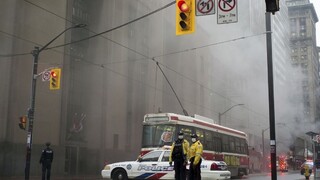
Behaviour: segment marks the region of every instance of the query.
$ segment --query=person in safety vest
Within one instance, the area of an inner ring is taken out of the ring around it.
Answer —
[[[169,159],[169,163],[171,167],[172,165],[172,161],[174,162],[175,178],[177,180],[185,180],[186,178],[186,167],[188,160],[187,153],[188,155],[189,147],[189,143],[188,141],[184,139],[184,135],[183,132],[179,132],[178,137],[178,139],[172,144]]]
[[[46,148],[42,150],[41,158],[40,159],[39,163],[42,164],[42,180],[46,180],[44,179],[47,178],[47,180],[50,180],[51,169],[51,165],[53,160],[53,150],[49,147],[51,143],[49,142],[46,143]]]
[[[202,160],[201,156],[202,156],[203,151],[203,147],[196,134],[192,134],[191,137],[192,143],[190,149],[189,147],[189,152],[188,154],[190,158],[190,167],[189,176],[189,180],[200,180],[201,178],[201,172],[200,168]]]

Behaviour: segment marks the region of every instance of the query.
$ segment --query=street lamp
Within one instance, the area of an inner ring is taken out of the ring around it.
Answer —
[[[221,125],[221,116],[236,106],[240,106],[245,104],[238,104],[231,106],[231,107],[222,113],[219,112],[218,121],[219,119],[219,125]]]
[[[25,180],[29,180],[30,168],[31,161],[30,163],[31,156],[32,142],[33,123],[35,111],[35,107],[36,87],[36,81],[38,76],[37,74],[38,62],[39,54],[44,50],[53,42],[59,37],[67,31],[71,29],[78,28],[82,28],[86,26],[85,24],[78,24],[76,25],[68,28],[63,31],[41,48],[37,47],[32,51],[32,54],[34,58],[33,65],[32,80],[31,84],[32,88],[31,93],[31,102],[30,107],[28,110],[28,115],[29,123],[27,137],[27,152],[26,157],[25,176]]]

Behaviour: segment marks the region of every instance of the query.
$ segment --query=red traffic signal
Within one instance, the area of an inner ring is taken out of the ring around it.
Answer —
[[[57,75],[55,71],[51,71],[51,76],[52,78],[56,78],[57,76]]]
[[[184,0],[180,0],[178,3],[178,8],[179,6],[180,11],[184,12],[188,12],[189,11],[189,7]]]
[[[193,0],[176,0],[176,35],[181,35],[193,33],[195,30],[195,1]]]
[[[50,90],[56,90],[60,89],[61,72],[61,69],[59,68],[54,68],[56,69],[52,69],[50,73],[51,77],[50,78],[50,87],[49,85]]]

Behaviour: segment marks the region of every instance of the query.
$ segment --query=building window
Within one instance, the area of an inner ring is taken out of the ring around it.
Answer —
[[[308,64],[309,63],[301,63],[301,67],[306,68],[307,68]]]
[[[307,47],[301,47],[300,51],[303,52],[307,52]]]
[[[299,59],[298,58],[297,56],[292,56],[292,61],[295,62]]]
[[[292,48],[291,51],[292,49],[292,53],[293,53],[297,52],[297,48]]]
[[[307,55],[301,55],[301,60],[307,60]]]

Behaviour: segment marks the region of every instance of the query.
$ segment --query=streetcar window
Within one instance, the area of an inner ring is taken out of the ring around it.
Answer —
[[[205,146],[202,148],[209,150],[211,150],[212,152],[213,148],[213,136],[211,132],[209,131],[205,131],[205,140],[203,144]]]
[[[229,141],[228,135],[222,135],[222,151],[226,152],[230,152]]]
[[[173,141],[175,132],[175,126],[171,125],[145,125],[143,128],[143,134],[142,147],[160,147],[164,145],[171,145]]]
[[[229,138],[230,146],[230,152],[235,152],[235,138],[230,136]]]
[[[181,132],[180,131],[184,133],[184,139],[186,139],[190,144],[191,140],[191,136],[193,132],[192,127],[188,126],[179,126],[179,131],[177,132]]]
[[[246,154],[246,149],[245,151],[246,145],[246,140],[245,139],[241,139],[240,141],[240,145],[241,151],[239,151],[243,154]]]
[[[241,139],[239,138],[235,138],[235,149],[236,153],[242,153],[241,150],[241,144],[240,146],[241,142]]]
[[[204,142],[204,133],[202,129],[196,129],[196,133],[198,137],[198,139],[201,141],[199,142]]]
[[[213,140],[213,150],[217,152],[222,152],[222,142],[220,137],[214,137]]]

